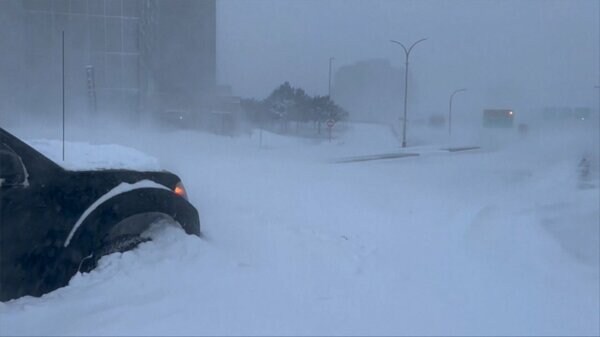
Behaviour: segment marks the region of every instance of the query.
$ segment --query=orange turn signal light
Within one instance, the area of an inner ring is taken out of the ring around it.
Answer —
[[[173,191],[174,191],[174,193],[182,197],[187,200],[188,200],[187,193],[185,189],[185,188],[181,182],[179,182],[175,187]]]

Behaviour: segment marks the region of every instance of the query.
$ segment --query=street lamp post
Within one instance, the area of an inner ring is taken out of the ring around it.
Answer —
[[[598,111],[600,115],[600,90],[598,90],[599,95],[598,106]],[[600,85],[595,85],[594,88],[596,89],[600,89]]]
[[[458,89],[453,92],[450,97],[449,102],[448,124],[448,130],[450,137],[451,135],[451,131],[452,113],[452,104],[454,95],[457,93],[466,91],[466,89],[464,88],[462,89]]]
[[[330,57],[329,60],[328,87],[328,97],[331,101],[331,83],[332,67],[332,63],[335,58],[334,57]],[[318,134],[321,134],[321,121],[320,114],[319,114],[317,123],[318,127]]]
[[[332,63],[335,58],[334,57],[330,57],[329,60],[329,72],[328,89],[328,95],[331,100],[331,83],[332,67]]]
[[[403,127],[403,131],[402,148],[406,147],[406,134],[407,112],[407,99],[408,77],[408,67],[409,61],[408,63],[410,53],[414,46],[419,43],[426,40],[426,37],[415,42],[407,49],[401,42],[393,40],[389,40],[393,43],[400,45],[403,49],[405,53],[405,83],[404,90],[405,88],[404,99],[404,106]]]

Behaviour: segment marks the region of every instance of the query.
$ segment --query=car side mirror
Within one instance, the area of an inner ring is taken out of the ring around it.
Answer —
[[[25,185],[26,183],[26,176],[25,169],[20,158],[15,154],[10,152],[4,151],[0,151],[0,187],[7,187]]]

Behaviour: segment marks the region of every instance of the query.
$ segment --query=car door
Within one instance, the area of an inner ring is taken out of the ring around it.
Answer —
[[[29,183],[27,170],[20,156],[7,144],[1,143],[0,148],[0,271],[0,300],[11,298],[11,294],[18,293],[23,285],[27,276],[24,272],[19,259],[32,243],[26,224],[30,223],[35,215],[31,211],[31,201],[32,189]]]

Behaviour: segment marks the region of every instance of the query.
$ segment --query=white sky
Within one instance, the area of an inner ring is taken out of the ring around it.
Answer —
[[[488,105],[515,104],[537,106],[547,105],[598,106],[598,93],[594,86],[600,84],[600,18],[600,0],[502,0],[392,1],[364,0],[218,0],[218,77],[220,84],[231,84],[235,94],[245,97],[264,98],[275,87],[285,81],[304,88],[311,94],[327,94],[328,57],[335,56],[335,67],[369,58],[389,58],[396,67],[404,64],[404,55],[400,47],[389,43],[390,38],[409,44],[423,37],[429,39],[415,47],[410,57],[410,67],[419,101],[428,109],[445,106],[450,92],[456,88],[469,87],[469,99]]]

